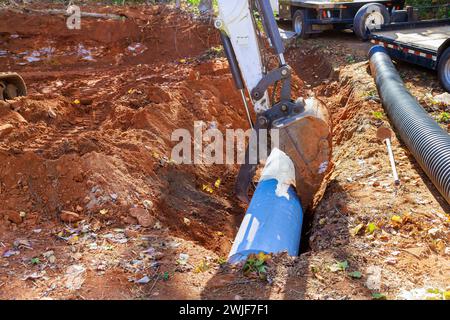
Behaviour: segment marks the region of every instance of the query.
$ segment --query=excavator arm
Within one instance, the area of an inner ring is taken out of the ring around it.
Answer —
[[[292,70],[286,63],[284,55],[285,50],[269,0],[218,0],[219,15],[215,23],[216,28],[220,30],[221,37],[225,53],[227,57],[236,87],[240,91],[251,127],[257,131],[264,129],[278,129],[277,134],[279,138],[279,148],[291,158],[295,166],[296,189],[304,208],[310,207],[314,198],[331,166],[331,132],[327,110],[323,104],[316,99],[305,99],[300,98],[295,100],[291,98],[291,82]],[[257,163],[251,163],[249,153],[251,147],[247,147],[246,163],[241,165],[236,184],[236,192],[239,199],[245,202],[249,202],[248,191],[256,171]],[[278,64],[275,68],[269,70],[263,59],[266,53],[263,46],[262,36],[271,47],[271,55],[276,57]],[[275,88],[281,82],[280,94],[276,101],[270,101],[268,91],[270,87]],[[257,118],[253,122],[246,98],[248,94]],[[257,28],[257,19],[261,22]]]

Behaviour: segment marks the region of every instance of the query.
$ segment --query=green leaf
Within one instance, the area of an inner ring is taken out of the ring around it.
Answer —
[[[378,111],[374,111],[372,114],[374,118],[378,119],[379,120],[383,119],[384,114],[383,113]]]
[[[362,276],[361,272],[357,271],[352,272],[348,273],[349,276],[356,279],[360,279]]]
[[[341,271],[345,271],[348,267],[348,262],[345,260],[341,262],[339,262],[330,266],[330,271],[334,272]]]
[[[40,264],[40,259],[36,257],[34,258],[33,258],[30,260],[31,264],[36,265]]]
[[[371,223],[368,224],[366,228],[366,233],[372,234],[374,231],[378,229],[378,228],[375,224],[371,222]]]
[[[257,266],[257,271],[260,273],[266,273],[266,266],[262,265],[258,267]]]
[[[373,293],[372,296],[373,299],[376,300],[385,300],[387,299],[386,295],[385,295],[381,293]]]
[[[442,112],[442,114],[441,112],[438,118],[438,122],[445,123],[449,122],[450,120],[450,113],[446,112]]]
[[[169,275],[169,271],[168,273],[167,271],[163,273],[162,277],[163,281],[168,281],[170,276]]]
[[[264,261],[262,260],[258,260],[255,262],[255,266],[258,267],[263,265],[264,263]]]

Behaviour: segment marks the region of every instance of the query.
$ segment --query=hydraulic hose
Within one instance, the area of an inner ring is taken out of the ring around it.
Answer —
[[[386,112],[401,138],[427,175],[448,203],[450,203],[450,136],[428,114],[405,87],[403,82],[395,68],[385,48],[381,46],[373,46],[369,52],[370,66],[372,75],[375,81],[381,101]]]

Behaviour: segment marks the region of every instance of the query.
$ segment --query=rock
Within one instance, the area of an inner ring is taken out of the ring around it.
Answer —
[[[143,203],[144,207],[149,210],[151,210],[153,207],[153,202],[150,200],[144,200]]]
[[[147,276],[145,276],[140,279],[136,281],[136,283],[141,284],[146,284],[150,282],[150,278]]]
[[[57,115],[55,111],[54,110],[50,108],[48,111],[48,116],[53,119],[55,119]]]
[[[448,256],[450,256],[450,247],[446,247],[444,251],[444,254]]]
[[[82,220],[79,214],[70,211],[62,210],[60,214],[60,219],[64,222],[70,223],[77,222],[81,220]]]
[[[135,231],[137,230],[132,230],[126,229],[124,232],[125,236],[129,238],[135,238],[139,236],[139,232]]]
[[[133,225],[138,224],[138,222],[136,218],[130,216],[126,216],[121,218],[122,222],[128,225]]]
[[[149,214],[149,213],[146,209],[137,207],[135,208],[130,208],[129,213],[131,216],[137,219],[139,224],[144,227],[149,227],[154,224],[155,220],[155,218]]]
[[[428,234],[431,238],[435,239],[439,237],[441,235],[441,231],[437,228],[433,228],[428,230]]]
[[[56,258],[54,254],[54,251],[50,250],[50,251],[45,252],[42,254],[44,258],[48,259],[47,260],[50,264],[54,264],[56,262]]]
[[[12,124],[6,123],[8,124],[1,125],[0,128],[0,138],[2,138],[9,134],[14,130],[14,126]]]
[[[82,265],[73,265],[69,267],[68,267],[66,271],[66,278],[65,285],[67,289],[72,290],[79,290],[83,284],[85,280],[85,278],[86,268]]]
[[[80,259],[84,256],[79,252],[75,252],[77,253],[74,253],[72,257],[74,261],[82,260]]]
[[[366,287],[370,290],[374,290],[379,291],[381,288],[381,273],[382,269],[380,267],[376,266],[369,266],[366,271],[367,277],[366,283]]]
[[[397,259],[394,257],[389,257],[385,259],[384,262],[391,265],[395,265],[397,263]]]
[[[20,212],[12,210],[6,210],[2,212],[3,216],[5,216],[7,219],[8,220],[13,223],[18,224],[22,223],[23,220],[21,215]]]
[[[433,100],[440,105],[445,106],[449,106],[450,104],[450,94],[446,92],[445,93],[438,95],[435,96],[434,95]]]

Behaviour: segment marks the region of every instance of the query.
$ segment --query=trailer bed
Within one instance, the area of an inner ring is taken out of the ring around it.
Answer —
[[[368,36],[372,43],[384,46],[388,51],[392,58],[398,59],[423,66],[434,70],[438,67],[439,57],[443,50],[447,47],[450,40],[450,19],[398,23],[385,26],[378,30],[372,30]]]
[[[385,30],[376,31],[372,32],[374,36],[378,36],[379,39],[384,38],[384,40],[389,40],[390,42],[394,42],[399,45],[410,46],[415,46],[419,48],[432,51],[437,52],[440,47],[446,40],[450,38],[450,24],[445,26],[435,26],[419,28],[415,29],[393,30],[389,31]]]
[[[324,8],[333,8],[347,5],[351,5],[359,3],[372,3],[370,2],[384,3],[393,2],[390,0],[377,0],[373,1],[369,0],[343,0],[339,1],[321,0],[296,0],[292,1],[286,0],[280,0],[279,2],[280,4],[301,5],[302,7],[306,7],[319,9]]]

